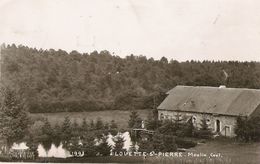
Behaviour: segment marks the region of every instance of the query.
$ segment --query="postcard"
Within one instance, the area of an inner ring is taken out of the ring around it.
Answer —
[[[260,2],[256,0],[218,0],[214,1],[192,0],[19,0],[0,0],[0,149],[0,162],[11,163],[135,163],[238,164],[260,164],[260,16]]]

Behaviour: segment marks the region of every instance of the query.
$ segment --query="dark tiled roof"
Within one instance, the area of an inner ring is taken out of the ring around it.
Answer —
[[[260,90],[253,89],[235,88],[220,88],[216,87],[186,86],[177,86],[171,90],[167,92],[168,95],[164,101],[159,105],[158,109],[174,110],[194,112],[207,113],[229,115],[235,115],[233,116],[242,115],[251,115],[257,108],[260,103]]]

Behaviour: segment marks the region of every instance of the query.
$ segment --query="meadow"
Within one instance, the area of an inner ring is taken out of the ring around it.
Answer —
[[[183,153],[183,157],[157,157],[147,158],[147,161],[149,161],[149,163],[170,163],[193,164],[198,164],[202,163],[211,164],[259,164],[260,162],[260,143],[239,143],[234,141],[230,139],[225,139],[227,140],[216,140],[208,141],[205,143],[200,144],[193,148],[189,149],[185,152]],[[188,156],[188,153],[199,154],[205,154],[208,156],[204,157],[198,157]],[[221,154],[219,155],[221,156],[210,157],[210,153],[217,155]]]
[[[111,122],[111,120],[114,120],[117,124],[119,128],[123,128],[124,129],[128,127],[128,122],[131,111],[113,110],[108,110],[104,111],[100,111],[80,112],[70,112],[50,113],[34,113],[29,115],[34,119],[47,118],[51,124],[51,125],[55,125],[56,123],[60,123],[59,124],[63,122],[65,117],[68,115],[72,122],[75,120],[77,121],[80,125],[84,117],[89,123],[91,120],[95,120],[94,121],[99,117],[101,118],[103,122]],[[137,110],[138,113],[141,119],[145,120],[146,119],[148,114],[152,109],[149,109],[145,110]]]

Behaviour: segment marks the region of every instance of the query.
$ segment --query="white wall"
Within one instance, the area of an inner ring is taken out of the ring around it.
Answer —
[[[204,117],[209,120],[208,122],[209,128],[213,131],[211,132],[216,132],[216,120],[219,120],[220,122],[220,133],[224,136],[234,137],[235,135],[234,130],[236,123],[236,117],[219,115],[205,114],[189,112],[179,112],[167,110],[159,110],[158,112],[158,116],[160,120],[163,119],[174,119],[177,114],[181,115],[184,120],[191,117],[196,118],[194,121],[194,126],[200,128],[200,125],[201,121],[203,118]],[[161,118],[161,114],[163,114],[163,118]]]

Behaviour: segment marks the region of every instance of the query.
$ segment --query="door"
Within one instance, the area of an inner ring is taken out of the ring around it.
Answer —
[[[225,136],[231,136],[231,127],[229,126],[225,126]]]
[[[220,121],[218,120],[216,120],[216,131],[217,133],[220,132]]]

